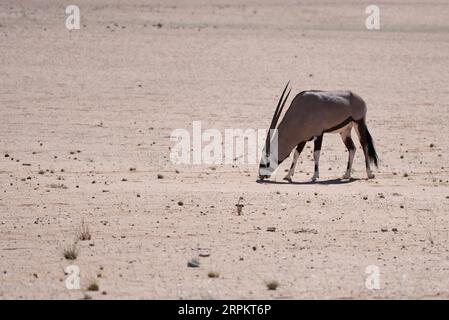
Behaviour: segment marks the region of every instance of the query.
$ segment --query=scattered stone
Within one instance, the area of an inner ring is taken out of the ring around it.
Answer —
[[[398,229],[396,228],[392,228],[393,233],[394,232],[398,232]]]
[[[388,229],[384,227],[385,228],[381,228],[382,233],[383,232],[387,232],[388,230]]]
[[[157,179],[162,179],[165,177],[161,174],[157,174]]]
[[[276,228],[274,227],[267,227],[267,231],[270,232],[275,232],[276,230]]]
[[[210,250],[208,249],[204,249],[199,253],[199,257],[209,257],[210,255]]]
[[[219,273],[217,272],[209,272],[208,275],[209,278],[217,278],[219,277]]]
[[[180,206],[183,206],[184,205],[183,201],[178,201],[178,203],[176,203]]]
[[[61,189],[68,189],[68,187],[66,185],[58,183],[51,183],[53,184],[48,184],[47,186],[48,188]]]
[[[296,234],[301,233],[305,233],[318,234],[318,231],[316,229],[302,228],[293,232]]]
[[[200,262],[196,259],[194,258],[192,259],[187,262],[187,266],[192,268],[196,268],[200,266]]]

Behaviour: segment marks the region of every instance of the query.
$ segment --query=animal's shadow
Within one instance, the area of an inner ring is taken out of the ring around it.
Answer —
[[[262,184],[281,184],[290,185],[288,184],[295,185],[313,185],[317,184],[326,185],[335,185],[346,184],[361,180],[360,178],[356,178],[344,179],[337,178],[337,179],[320,180],[312,181],[311,180],[305,181],[291,181],[291,182],[284,180],[280,181],[264,180],[257,179],[256,182]]]

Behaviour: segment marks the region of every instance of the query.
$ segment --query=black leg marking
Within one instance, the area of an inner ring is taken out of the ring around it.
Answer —
[[[314,181],[319,177],[319,159],[322,143],[323,138],[323,134],[322,134],[315,139],[314,144],[314,155],[313,153],[315,165],[314,166],[314,174],[312,178],[313,182]]]
[[[296,148],[296,150],[300,155],[301,153],[302,152],[304,147],[306,143],[307,142],[302,142],[298,144]]]
[[[367,172],[368,178],[374,178],[374,176],[371,171],[370,164],[370,148],[374,149],[373,145],[372,144],[371,137],[368,138],[369,133],[366,126],[365,121],[365,119],[360,119],[362,120],[356,121],[357,125],[357,131],[362,148],[364,153],[365,159],[366,170]],[[374,151],[373,151],[374,153],[376,160],[376,165],[377,163],[377,156]],[[374,157],[373,155],[372,158]]]
[[[320,150],[321,150],[322,143],[323,137],[323,135],[322,135],[318,137],[317,137],[314,142],[314,152]]]
[[[349,136],[350,137],[346,137],[346,140],[345,138],[344,143],[348,150],[348,152],[355,151],[356,149],[356,147],[351,137]],[[347,170],[349,170],[351,166],[351,162],[350,158],[349,158],[347,166]]]

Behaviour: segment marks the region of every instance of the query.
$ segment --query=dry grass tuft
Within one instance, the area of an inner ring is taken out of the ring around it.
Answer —
[[[276,290],[278,288],[279,284],[277,281],[273,280],[274,281],[270,281],[266,283],[267,289],[270,290]]]
[[[77,239],[81,240],[82,241],[91,240],[91,234],[88,226],[85,222],[82,218],[81,225],[78,230],[76,235]]]
[[[79,250],[76,244],[71,244],[73,245],[70,245],[65,248],[64,247],[63,253],[64,257],[68,260],[75,260],[77,257],[79,253]]]
[[[94,280],[90,280],[89,285],[88,283],[87,290],[90,291],[99,291],[99,287],[98,283]]]

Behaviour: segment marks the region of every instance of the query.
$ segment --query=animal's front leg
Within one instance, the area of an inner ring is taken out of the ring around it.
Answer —
[[[291,178],[294,174],[295,169],[298,158],[303,149],[305,145],[305,142],[300,142],[302,143],[298,144],[294,153],[294,156],[293,161],[287,175],[283,178],[289,182],[293,182]]]
[[[321,147],[322,143],[323,135],[320,136],[315,138],[314,143],[314,151],[313,155],[315,164],[314,167],[314,174],[311,180],[314,181],[319,178],[319,162]]]

